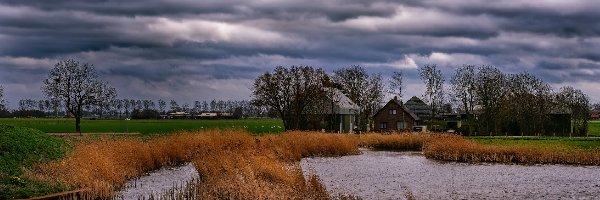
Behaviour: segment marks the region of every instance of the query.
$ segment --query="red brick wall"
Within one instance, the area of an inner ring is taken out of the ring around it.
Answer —
[[[405,112],[401,107],[401,106],[391,101],[385,105],[381,111],[374,116],[374,121],[375,125],[374,130],[383,132],[388,131],[397,131],[397,122],[402,122],[404,116],[404,119],[407,123],[407,129],[412,130],[412,128],[415,124],[415,120],[411,117],[409,113]],[[387,129],[380,129],[380,125],[383,121],[387,123]],[[397,110],[395,115],[390,114],[390,110]]]

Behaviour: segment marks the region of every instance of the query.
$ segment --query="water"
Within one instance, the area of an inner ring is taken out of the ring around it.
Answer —
[[[341,193],[354,195],[366,199],[406,199],[407,195],[411,194],[417,199],[600,199],[600,167],[594,166],[536,165],[532,166],[492,164],[471,164],[448,162],[440,162],[426,159],[420,152],[402,152],[372,151],[363,149],[361,155],[332,158],[306,158],[301,161],[301,165],[305,174],[312,173],[320,177],[330,193]]]
[[[197,179],[199,175],[194,166],[190,163],[176,167],[164,168],[148,174],[137,179],[129,181],[124,189],[117,194],[117,199],[148,199],[148,197],[152,195],[156,198],[166,191],[172,188],[181,186],[193,179]]]

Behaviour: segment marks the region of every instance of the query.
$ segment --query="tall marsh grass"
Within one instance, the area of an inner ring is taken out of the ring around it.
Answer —
[[[383,150],[408,151],[421,151],[425,143],[432,139],[438,138],[441,136],[437,134],[424,134],[402,133],[396,134],[366,134],[360,136],[360,146]]]
[[[596,150],[587,150],[570,148],[561,145],[545,146],[527,145],[515,146],[493,145],[485,145],[477,143],[459,136],[448,136],[443,139],[437,139],[431,140],[424,146],[423,153],[427,158],[439,160],[475,163],[480,162],[512,163],[531,164],[561,164],[584,165],[600,165],[600,151]]]
[[[246,132],[237,130],[213,130],[202,132],[183,132],[171,135],[147,138],[131,137],[104,137],[99,139],[79,141],[64,159],[40,165],[35,171],[26,172],[32,177],[54,183],[60,183],[77,188],[90,188],[92,197],[111,198],[115,195],[114,191],[119,190],[129,180],[160,167],[192,162],[200,174],[199,178],[176,191],[172,191],[156,198],[178,199],[345,199],[354,197],[328,195],[324,187],[316,176],[304,177],[298,163],[302,158],[317,156],[341,156],[361,153],[357,147],[406,151],[422,151],[427,158],[439,160],[465,162],[487,162],[541,164],[550,163],[588,165],[600,165],[600,152],[558,147],[483,145],[459,136],[442,134],[378,134],[350,135],[292,131],[279,135],[253,136]]]
[[[64,159],[39,166],[37,170],[29,172],[30,176],[50,182],[56,182],[78,188],[90,188],[92,197],[111,198],[126,182],[147,172],[162,167],[193,161],[200,174],[201,179],[200,194],[203,199],[219,198],[248,199],[275,199],[292,195],[326,195],[326,193],[315,194],[310,191],[325,191],[321,189],[315,189],[315,184],[311,183],[311,179],[305,180],[297,163],[302,157],[317,156],[340,156],[358,153],[358,139],[341,135],[301,132],[289,132],[281,135],[253,136],[245,132],[236,130],[216,130],[199,133],[187,132],[147,139],[132,137],[106,137],[95,140],[78,143]],[[297,196],[303,198],[308,198],[311,196]]]

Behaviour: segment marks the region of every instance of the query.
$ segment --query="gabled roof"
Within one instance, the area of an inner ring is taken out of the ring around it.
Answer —
[[[325,112],[327,114],[357,114],[357,113],[360,108],[350,99],[339,90],[334,88],[325,88],[326,91],[328,91],[328,101],[330,101],[334,104],[333,108],[329,107],[331,109],[326,109]],[[334,110],[329,110],[332,109]]]
[[[412,98],[405,102],[407,103],[403,104],[416,115],[420,117],[421,118],[430,118],[432,114],[431,113],[431,109],[427,104],[417,97],[415,96],[412,97]]]
[[[335,97],[334,99],[337,98],[336,101],[338,107],[345,109],[349,109],[358,110],[359,108],[356,104],[339,90],[337,89],[332,89],[332,92]]]
[[[380,115],[378,114],[383,111],[388,104],[393,103],[397,104],[398,105],[415,120],[420,120],[420,119],[415,113],[410,110],[405,106],[404,106],[402,102],[396,98],[390,100],[385,106],[377,111],[374,116]]]

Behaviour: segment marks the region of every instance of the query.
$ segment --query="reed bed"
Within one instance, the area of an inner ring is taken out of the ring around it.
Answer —
[[[430,140],[424,145],[423,152],[427,158],[437,160],[450,161],[474,163],[484,162],[501,163],[509,164],[513,163],[520,164],[558,164],[581,165],[600,165],[600,151],[596,150],[586,150],[570,148],[561,145],[547,146],[512,146],[490,145],[485,145],[474,142],[459,136],[448,136],[443,139]]]
[[[214,130],[200,133],[186,132],[147,139],[135,137],[102,137],[96,140],[79,142],[64,159],[39,166],[35,171],[28,172],[29,176],[49,182],[56,182],[77,188],[89,188],[92,197],[113,198],[117,190],[124,186],[127,181],[148,172],[164,166],[170,166],[193,161],[200,174],[202,184],[197,184],[197,197],[203,199],[218,199],[222,198],[237,199],[280,199],[292,196],[305,199],[323,199],[327,194],[323,188],[314,182],[313,178],[305,179],[297,163],[302,157],[317,156],[340,156],[359,153],[357,138],[343,135],[302,132],[289,132],[281,135],[253,136],[246,132],[238,130]]]
[[[425,143],[426,143],[430,140],[437,139],[443,136],[440,134],[425,134],[403,133],[394,133],[392,134],[366,134],[360,136],[360,146],[363,147],[372,148],[382,150],[407,151],[421,151]]]
[[[152,198],[163,199],[353,199],[354,197],[341,195],[329,196],[317,176],[304,177],[298,163],[302,158],[317,156],[341,156],[361,153],[357,147],[404,151],[422,151],[427,158],[439,160],[476,163],[481,162],[540,164],[552,163],[557,164],[600,165],[600,150],[588,151],[558,146],[554,147],[485,145],[474,142],[460,136],[444,134],[377,134],[351,135],[293,131],[278,135],[253,136],[242,130],[212,130],[201,132],[183,132],[171,135],[146,138],[134,137],[103,137],[91,140],[82,140],[75,142],[73,150],[63,159],[38,166],[35,170],[26,172],[31,177],[53,183],[60,183],[76,188],[90,188],[90,197],[113,198],[116,191],[123,187],[127,181],[158,168],[192,162],[200,174],[200,178],[162,196]]]

